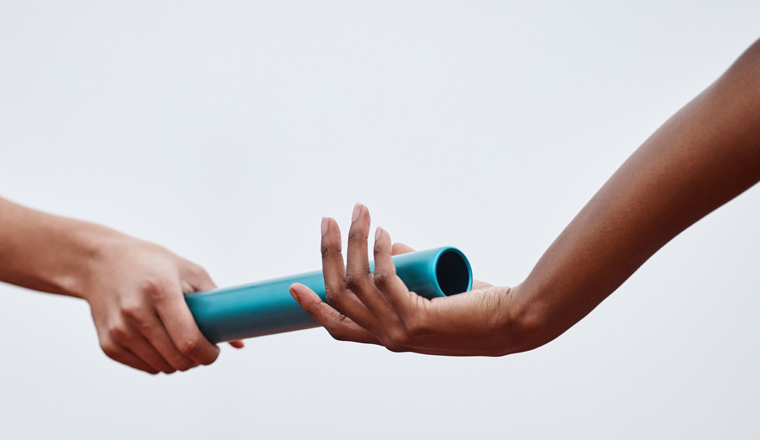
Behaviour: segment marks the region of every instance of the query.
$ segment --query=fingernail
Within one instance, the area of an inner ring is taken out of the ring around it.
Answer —
[[[381,227],[377,227],[375,237],[375,241],[378,241],[380,237],[382,234],[382,229]]]
[[[327,232],[328,228],[329,220],[327,217],[323,217],[321,223],[321,235],[324,236]]]
[[[360,214],[361,210],[362,204],[357,202],[353,211],[352,217],[352,221],[354,221],[355,222],[358,218]]]

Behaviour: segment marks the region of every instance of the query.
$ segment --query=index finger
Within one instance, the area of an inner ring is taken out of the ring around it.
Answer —
[[[184,299],[184,295],[178,284],[172,288],[157,294],[156,310],[173,343],[181,353],[199,364],[207,365],[213,363],[219,355],[220,349],[208,341],[200,331]]]

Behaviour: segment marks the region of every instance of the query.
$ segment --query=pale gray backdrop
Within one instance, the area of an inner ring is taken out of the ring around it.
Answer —
[[[362,2],[146,1],[115,2],[3,1],[0,5],[0,195],[36,208],[105,224],[161,244],[206,267],[221,287],[319,268],[319,218],[330,214],[346,228],[354,202],[362,201],[393,238],[421,248],[455,244],[470,256],[477,278],[506,285],[520,283],[549,244],[626,157],[666,119],[722,73],[759,35],[760,2],[650,1]],[[225,347],[216,364],[183,374],[152,377],[113,362],[101,353],[86,302],[0,285],[0,439],[305,438],[757,438],[760,432],[759,338],[760,190],[754,188],[675,239],[587,318],[551,344],[529,353],[499,358],[445,358],[392,353],[377,347],[335,342],[321,329],[249,340],[244,352]]]

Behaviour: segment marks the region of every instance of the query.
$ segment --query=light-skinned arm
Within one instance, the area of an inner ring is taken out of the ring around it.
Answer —
[[[323,302],[303,285],[292,285],[291,292],[299,303],[337,339],[380,344],[394,351],[413,351],[432,354],[497,356],[534,349],[554,339],[584,317],[632,275],[652,255],[686,228],[760,181],[760,42],[756,42],[713,84],[668,120],[621,166],[545,252],[525,281],[513,288],[477,285],[472,292],[427,300],[409,292],[395,273],[390,236],[378,227],[374,245],[376,275],[369,273],[367,251],[370,220],[367,207],[356,205],[349,234],[346,272],[340,248],[340,232],[334,219],[322,220],[322,252],[328,303]],[[409,250],[398,246],[396,253]]]
[[[183,293],[216,288],[204,269],[155,244],[136,239],[104,226],[43,213],[0,198],[0,281],[36,290],[81,298],[89,303],[102,349],[112,359],[148,373],[183,371],[202,364],[214,363],[220,349],[207,341],[200,332],[184,300]],[[242,343],[234,341],[233,346],[241,347]]]

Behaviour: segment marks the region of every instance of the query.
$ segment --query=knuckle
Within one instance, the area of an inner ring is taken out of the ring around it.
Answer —
[[[322,259],[326,259],[332,255],[333,251],[332,247],[326,244],[322,244],[320,250]]]
[[[350,242],[356,240],[364,240],[366,241],[368,237],[367,236],[361,228],[354,227],[352,226],[349,232],[348,237],[348,241]]]
[[[408,336],[412,339],[418,338],[423,336],[427,333],[425,324],[423,320],[419,318],[415,317],[409,317],[405,322],[405,331]]]
[[[363,284],[364,277],[360,274],[353,270],[346,273],[346,278],[345,285],[346,283],[346,288],[355,292],[361,289]]]
[[[190,270],[191,274],[197,278],[210,278],[210,277],[207,271],[202,267],[201,266],[194,263],[191,263]]]
[[[203,347],[205,341],[203,337],[198,334],[187,338],[177,347],[182,354],[204,365],[208,365],[214,362],[217,358],[219,353],[218,348],[215,353],[206,352],[209,350],[204,350]]]
[[[379,338],[382,345],[390,351],[395,352],[405,352],[410,350],[411,342],[411,338],[403,326],[394,326],[394,327],[386,329],[383,336]]]
[[[407,347],[411,341],[410,335],[405,329],[401,328],[395,328],[390,332],[389,337],[391,345],[400,348]]]
[[[116,342],[125,342],[129,339],[130,333],[127,328],[123,323],[117,323],[109,327],[107,331],[109,339]]]
[[[322,238],[320,242],[321,247],[320,247],[323,258],[329,256],[331,257],[342,256],[341,245],[341,241],[339,236],[334,236],[330,234],[325,234]]]
[[[118,345],[113,340],[109,339],[104,339],[106,340],[101,341],[100,346],[103,352],[110,358],[115,360],[118,355],[119,351]]]
[[[142,281],[142,291],[148,294],[152,299],[156,300],[160,300],[166,297],[169,290],[166,282],[162,278],[155,276],[151,276]]]
[[[382,241],[376,241],[374,242],[373,251],[373,256],[374,254],[376,261],[380,255],[386,253],[392,253]]]
[[[302,306],[303,308],[314,320],[319,321],[320,319],[320,309],[321,303],[320,305],[321,300],[316,299],[316,300],[308,302]]]
[[[377,287],[382,290],[386,289],[391,286],[393,277],[389,272],[384,271],[375,274],[374,278],[374,282]]]
[[[198,336],[193,336],[185,339],[179,344],[178,348],[181,353],[188,355],[194,354],[200,345],[200,340]]]
[[[122,316],[127,320],[138,325],[143,323],[145,320],[145,316],[143,312],[143,308],[136,304],[126,304],[122,306],[121,311]]]
[[[400,344],[398,344],[392,341],[384,341],[383,346],[384,344],[385,348],[392,352],[397,353],[406,352],[410,350],[404,346]]]
[[[386,349],[394,353],[400,353],[405,351],[400,348],[392,344],[387,343],[384,345]]]
[[[343,298],[341,294],[337,291],[329,287],[325,287],[325,296],[328,304],[334,308],[338,308],[343,302]]]

